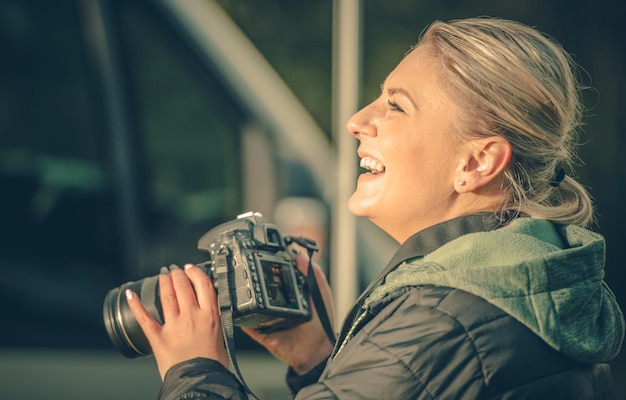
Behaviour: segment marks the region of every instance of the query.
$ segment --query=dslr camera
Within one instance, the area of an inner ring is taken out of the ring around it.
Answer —
[[[266,332],[288,329],[309,320],[311,316],[306,280],[296,268],[294,252],[287,247],[291,242],[291,237],[283,237],[276,226],[265,222],[260,213],[249,212],[216,227],[206,233],[199,239],[198,248],[209,253],[209,261],[198,264],[211,278],[218,291],[218,297],[222,311],[225,303],[230,303],[233,325],[251,327]],[[126,357],[133,358],[153,354],[149,344],[127,303],[124,293],[127,288],[137,293],[146,309],[158,323],[164,324],[159,292],[158,274],[135,282],[128,282],[109,291],[104,300],[103,314],[106,330],[114,346]]]

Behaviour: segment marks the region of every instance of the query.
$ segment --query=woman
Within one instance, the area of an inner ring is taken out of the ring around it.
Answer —
[[[517,398],[586,399],[610,397],[610,372],[606,362],[619,354],[624,334],[624,318],[603,278],[604,238],[584,228],[593,220],[593,207],[587,192],[567,171],[571,171],[575,135],[583,112],[573,62],[560,46],[528,26],[500,19],[483,18],[432,23],[420,40],[385,80],[379,97],[348,120],[347,129],[359,142],[358,155],[365,170],[349,203],[350,212],[368,218],[402,244],[382,274],[366,289],[346,318],[333,349],[317,319],[287,331],[265,335],[246,328],[248,334],[289,365],[288,383],[296,399],[342,398],[437,399]],[[163,379],[162,398],[244,398],[240,383],[229,373],[213,286],[200,269],[190,265],[161,276],[163,306],[166,323],[161,327],[149,316],[131,291],[128,302],[150,341]],[[319,269],[316,276],[328,300],[329,288]],[[300,255],[297,263],[304,271],[306,256]]]

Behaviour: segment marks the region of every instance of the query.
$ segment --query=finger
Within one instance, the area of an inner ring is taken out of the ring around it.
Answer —
[[[288,334],[291,330],[281,330],[269,333],[264,333],[255,328],[250,327],[240,326],[241,331],[257,342],[265,346],[268,345],[276,345],[281,342],[281,338]]]
[[[325,275],[319,266],[315,266],[314,269],[315,277],[323,300],[327,315],[332,326],[334,327],[335,323],[334,316],[334,306],[332,296],[332,292],[329,284]]]
[[[178,304],[180,310],[190,310],[198,307],[196,296],[191,282],[181,268],[175,265],[170,265],[170,273],[172,280],[173,287]]]
[[[160,326],[148,312],[143,305],[140,300],[138,296],[131,289],[126,289],[125,294],[130,309],[141,328],[150,342],[152,336],[160,329]]]
[[[242,325],[241,330],[253,340],[258,343],[262,345],[264,345],[264,339],[267,335],[261,333],[257,330],[249,327],[243,327]]]
[[[296,265],[299,272],[303,274],[304,277],[307,277],[308,273],[309,257],[307,253],[302,250],[298,250],[296,256]]]
[[[298,270],[302,273],[304,277],[308,276],[309,257],[303,250],[298,250],[296,257],[296,263]],[[317,263],[313,262],[312,264],[316,281],[320,289],[330,288],[325,274],[322,270]]]
[[[249,327],[241,326],[240,329],[249,336],[256,341],[260,341],[261,337],[262,334],[255,329]]]
[[[160,297],[164,318],[166,321],[170,317],[178,315],[180,311],[170,272],[168,267],[162,267],[160,272],[159,279]]]
[[[192,264],[186,264],[184,270],[194,287],[198,305],[201,309],[218,312],[216,291],[210,277],[200,268]]]
[[[315,280],[322,297],[327,314],[331,323],[334,322],[334,309],[331,291],[326,275],[317,263],[313,262],[312,264]],[[296,264],[305,277],[308,275],[309,256],[303,251],[299,251],[296,257]],[[317,311],[314,306],[314,311],[317,315]],[[306,272],[302,272],[304,268]]]
[[[324,288],[329,287],[329,285],[325,274],[323,271],[317,264],[313,263],[313,267],[315,278],[319,286]]]

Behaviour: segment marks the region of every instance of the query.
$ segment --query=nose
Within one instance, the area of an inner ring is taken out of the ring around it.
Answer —
[[[371,111],[372,109],[372,104],[370,104],[355,113],[348,121],[346,127],[349,133],[356,137],[358,139],[365,137],[371,137],[376,136],[376,130],[374,122],[372,117],[373,115]]]

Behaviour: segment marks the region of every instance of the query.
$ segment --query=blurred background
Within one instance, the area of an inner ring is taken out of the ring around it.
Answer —
[[[339,181],[336,164],[346,148],[340,145],[347,113],[377,97],[380,84],[431,21],[486,15],[520,20],[558,39],[582,68],[582,81],[595,89],[584,92],[588,119],[581,141],[579,179],[588,186],[598,206],[598,223],[592,228],[607,236],[606,277],[623,308],[626,304],[626,255],[619,250],[625,237],[621,183],[626,182],[626,168],[620,161],[626,148],[624,113],[626,109],[626,38],[617,1],[549,0],[502,1],[490,0],[326,0],[304,1],[282,0],[0,0],[0,220],[3,228],[0,234],[0,397],[4,399],[156,398],[160,381],[152,358],[128,360],[114,350],[104,328],[102,305],[107,292],[125,282],[157,274],[159,266],[207,259],[195,246],[201,234],[247,210],[260,211],[286,233],[303,233],[316,239],[323,247],[316,259],[328,270],[334,289],[350,298],[382,268],[396,245],[363,220],[346,224],[355,239],[343,245],[333,223],[343,219],[342,190],[353,190]],[[287,398],[283,383],[285,367],[237,333],[238,360],[249,385],[261,399]],[[328,267],[339,252],[355,253],[353,279],[342,280]],[[612,361],[617,399],[626,398],[626,353]],[[355,28],[349,47],[338,47],[346,24]],[[345,79],[355,81],[359,90],[340,89]],[[337,48],[354,55],[340,63]]]

